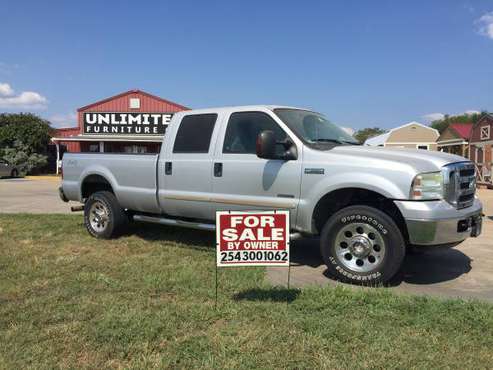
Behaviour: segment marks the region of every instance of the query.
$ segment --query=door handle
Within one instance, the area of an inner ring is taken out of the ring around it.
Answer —
[[[222,177],[223,168],[223,164],[221,163],[214,163],[214,177]]]
[[[172,175],[172,162],[165,162],[165,175]]]

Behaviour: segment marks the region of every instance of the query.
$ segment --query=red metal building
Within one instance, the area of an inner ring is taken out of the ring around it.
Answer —
[[[184,106],[164,99],[139,90],[132,90],[101,100],[78,109],[78,127],[59,129],[56,135],[52,140],[57,146],[58,162],[65,151],[72,152],[157,153],[160,149],[162,139],[168,123],[174,113],[190,109]]]
[[[493,165],[492,153],[493,151],[493,114],[484,114],[472,128],[470,139],[470,159],[476,163],[479,183],[483,183],[489,185],[493,185],[493,175],[492,177]]]

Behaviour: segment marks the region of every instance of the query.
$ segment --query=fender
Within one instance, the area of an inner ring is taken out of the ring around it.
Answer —
[[[297,220],[297,227],[301,230],[308,232],[312,232],[312,217],[316,206],[322,197],[336,190],[351,188],[358,188],[372,191],[380,194],[389,199],[407,199],[409,190],[405,191],[394,183],[385,177],[368,173],[349,173],[345,172],[325,177],[312,186],[304,195],[300,201],[300,205]],[[410,179],[409,184],[411,183],[412,179]]]
[[[94,175],[98,175],[106,179],[110,184],[114,192],[117,199],[118,199],[118,191],[119,187],[116,179],[108,169],[103,166],[99,165],[91,165],[81,173],[79,177],[79,185],[80,183],[79,192],[79,199],[82,200],[82,189],[84,180],[89,176]]]

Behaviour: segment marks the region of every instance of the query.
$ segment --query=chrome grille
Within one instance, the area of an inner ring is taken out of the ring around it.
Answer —
[[[469,207],[473,204],[476,187],[475,168],[473,162],[459,162],[444,166],[442,170],[444,179],[444,198],[451,204],[458,209]]]

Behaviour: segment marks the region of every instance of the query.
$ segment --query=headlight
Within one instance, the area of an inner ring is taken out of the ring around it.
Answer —
[[[411,199],[419,200],[442,199],[443,197],[443,177],[441,172],[432,172],[430,173],[426,173],[418,174],[414,179],[411,188]]]

